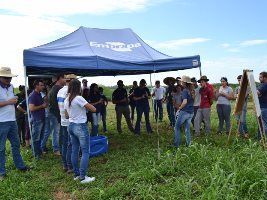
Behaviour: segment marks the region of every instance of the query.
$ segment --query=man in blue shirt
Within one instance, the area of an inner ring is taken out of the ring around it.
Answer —
[[[34,88],[34,91],[30,94],[29,99],[29,109],[31,113],[32,125],[32,143],[33,153],[35,158],[39,159],[42,153],[41,146],[41,138],[43,131],[44,127],[45,113],[45,109],[47,105],[44,101],[41,95],[41,93],[44,89],[44,84],[42,80],[35,80],[33,84]]]
[[[259,75],[260,85],[257,90],[258,95],[259,99],[260,107],[261,107],[261,111],[263,123],[263,127],[265,130],[265,134],[267,134],[267,72],[261,72]]]

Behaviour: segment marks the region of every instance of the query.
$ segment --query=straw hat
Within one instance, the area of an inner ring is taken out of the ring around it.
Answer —
[[[18,76],[11,73],[11,69],[8,67],[0,67],[0,77],[8,77],[13,78],[11,77],[16,77]]]
[[[182,76],[181,81],[183,82],[192,84],[191,79],[189,76]]]
[[[198,81],[199,84],[202,80],[206,82],[210,80],[206,77],[208,76],[203,75],[205,76],[201,76],[201,77]]]
[[[65,74],[65,79],[76,79],[78,77],[74,74],[67,74],[66,76]]]
[[[176,80],[175,78],[171,77],[167,77],[163,80],[164,84],[168,85],[171,81],[173,84],[174,84]]]

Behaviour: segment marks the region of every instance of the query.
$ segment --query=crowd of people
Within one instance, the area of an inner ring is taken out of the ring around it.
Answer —
[[[26,91],[23,85],[19,87],[19,93],[15,95],[11,81],[14,76],[9,68],[1,66],[0,71],[0,178],[4,179],[6,175],[5,166],[5,152],[6,140],[10,140],[14,164],[19,170],[24,171],[31,170],[24,163],[20,153],[20,144],[32,148],[33,156],[39,161],[48,151],[47,144],[49,136],[52,135],[52,143],[53,153],[57,156],[61,156],[64,171],[69,174],[74,174],[74,180],[80,180],[82,184],[92,182],[96,178],[87,176],[89,160],[90,136],[95,136],[99,134],[99,122],[103,122],[103,133],[107,132],[107,125],[106,121],[108,100],[101,87],[94,83],[88,86],[88,81],[84,78],[81,83],[74,74],[58,75],[53,85],[46,85],[44,81],[40,79],[33,81],[33,91]],[[174,145],[178,148],[181,144],[181,131],[185,131],[187,147],[191,144],[191,134],[190,129],[191,123],[196,137],[201,134],[201,127],[204,126],[206,136],[211,133],[210,117],[212,104],[216,101],[216,107],[219,120],[217,134],[223,134],[225,125],[225,133],[229,134],[231,123],[231,101],[237,98],[240,92],[240,85],[234,90],[229,85],[226,77],[220,78],[221,85],[217,90],[212,86],[206,76],[201,76],[199,80],[185,76],[175,78],[169,76],[163,80],[167,88],[161,86],[160,80],[155,82],[155,86],[150,92],[144,79],[140,80],[139,86],[135,80],[132,87],[128,92],[121,79],[117,83],[117,88],[112,95],[112,102],[115,106],[118,133],[123,133],[121,122],[124,115],[129,131],[140,136],[142,115],[144,114],[147,134],[153,134],[149,116],[150,110],[149,98],[153,98],[153,105],[155,121],[160,124],[163,120],[163,111],[165,102],[171,129],[174,128]],[[260,75],[260,84],[257,91],[262,112],[263,126],[267,134],[267,73],[263,71]],[[251,90],[247,89],[242,114],[236,116],[239,135],[248,139],[249,135],[246,121],[247,104]],[[240,84],[242,76],[236,77]],[[27,110],[31,111],[29,117]],[[90,129],[87,123],[91,124]],[[25,98],[28,93],[28,99]]]

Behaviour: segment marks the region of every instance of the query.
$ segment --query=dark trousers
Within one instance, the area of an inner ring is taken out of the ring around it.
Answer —
[[[168,117],[170,121],[170,125],[173,126],[175,125],[175,120],[174,107],[172,102],[167,102],[167,107]]]
[[[152,130],[149,119],[149,112],[150,110],[149,105],[137,105],[136,107],[137,115],[137,119],[135,127],[135,132],[136,134],[140,134],[140,127],[142,116],[143,112],[144,113],[146,125],[147,132],[150,133],[152,132]]]
[[[229,133],[231,124],[230,123],[231,106],[229,105],[221,104],[217,104],[216,109],[217,107],[217,112],[219,120],[219,123],[218,132],[222,132],[224,123],[225,120],[226,126],[226,132]]]
[[[163,111],[162,100],[154,100],[154,109],[156,122],[159,118],[160,121],[162,121],[163,117]]]
[[[101,115],[103,126],[103,132],[106,132],[107,131],[106,122],[106,117],[107,113],[106,108],[103,108],[103,111],[102,109],[100,113]]]
[[[134,115],[136,107],[136,105],[134,104],[130,104],[131,112],[131,118],[132,122],[134,119]]]
[[[131,121],[130,116],[130,110],[128,105],[124,106],[116,106],[115,108],[116,112],[117,124],[117,129],[120,134],[122,132],[121,125],[122,115],[124,116],[127,123],[128,127],[130,131],[134,131]]]
[[[20,143],[23,144],[25,143],[25,117],[23,113],[22,115],[17,118],[17,121],[18,131]]]

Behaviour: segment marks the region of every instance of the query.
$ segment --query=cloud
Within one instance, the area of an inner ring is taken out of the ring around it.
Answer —
[[[267,44],[267,40],[261,39],[256,39],[252,40],[247,40],[234,44],[225,43],[221,44],[221,48],[222,47],[228,51],[231,52],[240,52],[242,48],[243,48],[259,45]]]
[[[239,44],[241,47],[246,47],[258,45],[267,44],[267,40],[262,40],[259,39],[255,40],[248,40],[244,41]]]
[[[211,39],[203,38],[192,38],[188,39],[182,39],[172,40],[160,42],[150,41],[145,41],[155,48],[162,49],[177,49],[181,47],[194,45],[194,44],[206,42],[210,40]]]
[[[78,14],[109,14],[112,12],[131,12],[141,10],[149,6],[161,3],[168,1],[169,0],[107,0],[66,0],[68,1],[60,0],[23,0],[25,1],[19,0],[0,0],[0,7],[1,9],[9,12],[24,15],[41,17],[40,16],[60,17]]]
[[[23,49],[29,48],[43,44],[62,36],[75,30],[77,28],[68,25],[60,21],[56,21],[27,16],[18,16],[4,15],[0,15],[0,22],[1,30],[0,45],[1,43],[0,53],[1,57],[0,62],[0,66],[10,66],[13,72],[19,75],[18,78],[14,79],[16,85],[20,84],[24,82],[23,77]]]
[[[267,64],[267,55],[264,56],[260,56],[251,58],[243,57],[232,56],[220,58],[215,60],[202,60],[202,70],[203,74],[207,75],[211,82],[214,83],[218,83],[220,78],[220,77],[224,76],[227,77],[230,83],[235,83],[236,81],[236,77],[241,74],[243,73],[243,69],[252,69],[256,80],[258,79],[258,74],[266,68]]]
[[[224,48],[229,48],[231,45],[228,43],[224,43],[220,45]]]

